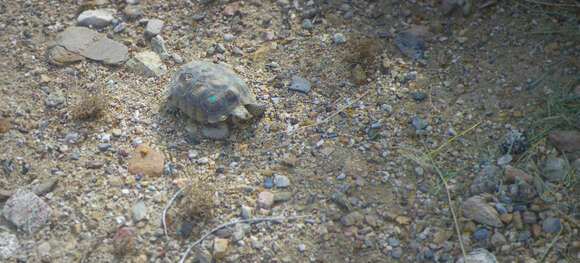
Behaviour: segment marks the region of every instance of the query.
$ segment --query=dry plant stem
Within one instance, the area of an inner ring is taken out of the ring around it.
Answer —
[[[193,184],[189,184],[187,185],[176,192],[167,205],[163,211],[162,216],[162,220],[164,232],[165,236],[168,237],[168,234],[166,224],[166,214],[168,210],[177,197],[186,189],[192,185]]]
[[[461,137],[478,126],[483,122],[481,121],[480,121],[468,129],[453,137],[444,143],[436,149],[429,153],[428,156],[430,158],[434,155],[435,155],[445,147],[452,142],[458,138]]]
[[[240,220],[220,225],[213,229],[209,232],[204,235],[198,240],[190,245],[184,253],[179,263],[183,263],[192,249],[204,240],[210,235],[219,230],[236,224],[243,223],[257,223],[267,221],[285,221],[298,219],[302,218],[311,217],[310,215],[301,215],[303,216],[281,217],[258,218]]]
[[[464,261],[465,262],[467,262],[466,256],[466,252],[464,247],[460,230],[456,214],[454,209],[450,194],[448,185],[439,168],[435,164],[433,158],[429,155],[428,157],[436,170],[445,187],[447,197],[449,206],[451,211],[455,227],[456,232],[458,236],[458,239],[462,253]]]
[[[541,263],[545,262],[545,260],[548,254],[551,250],[554,245],[558,240],[559,239],[561,234],[563,230],[563,226],[561,226],[560,230],[549,245],[542,256],[539,262]]]

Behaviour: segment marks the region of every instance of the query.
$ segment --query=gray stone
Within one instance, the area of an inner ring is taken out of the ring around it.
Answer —
[[[144,52],[137,53],[132,59],[127,62],[127,66],[131,68],[141,75],[150,76],[161,76],[167,73],[167,67],[162,61],[160,57],[155,53],[151,51],[142,51]]]
[[[50,258],[52,249],[50,242],[46,241],[42,243],[36,248],[37,253],[40,259],[46,259],[41,261],[45,261]]]
[[[70,27],[56,36],[56,42],[57,44],[64,47],[68,51],[76,53],[93,60],[104,62],[106,64],[119,64],[127,60],[129,56],[128,53],[128,48],[122,44],[107,38],[105,36],[87,28],[81,27]]]
[[[358,222],[362,220],[362,216],[359,212],[355,211],[341,218],[341,222],[347,227],[357,223]]]
[[[226,50],[224,46],[222,45],[224,44],[218,43],[217,42],[215,49],[216,52],[222,54],[226,52]]]
[[[567,161],[561,158],[551,156],[543,160],[542,164],[543,170],[543,174],[546,179],[551,182],[558,183],[562,182],[568,174],[568,170],[566,162]]]
[[[224,41],[228,42],[232,42],[234,38],[233,34],[227,33],[225,34],[224,35]]]
[[[254,249],[261,250],[264,246],[262,242],[255,237],[253,236],[251,237],[250,238],[251,244]]]
[[[184,62],[183,58],[179,55],[174,53],[174,54],[171,55],[171,57],[175,63],[180,64],[182,64]]]
[[[302,22],[302,28],[307,29],[305,30],[309,30],[313,29],[313,25],[310,19],[304,19]]]
[[[550,217],[546,219],[545,219],[542,224],[542,230],[545,232],[550,233],[554,233],[559,232],[562,227],[561,223],[559,218]]]
[[[60,90],[57,89],[49,94],[45,100],[45,104],[49,107],[51,107],[55,108],[60,106],[65,102],[65,98],[63,94]]]
[[[391,237],[387,240],[389,245],[389,246],[394,247],[399,247],[400,245],[400,241],[397,239],[393,237]]]
[[[290,200],[292,197],[292,193],[290,192],[278,192],[274,194],[274,202],[284,202]]]
[[[141,200],[137,202],[132,209],[132,215],[134,222],[138,222],[146,219],[147,217],[147,208],[145,204],[142,200]]]
[[[467,255],[464,262],[464,257],[460,257],[456,262],[457,263],[496,263],[498,262],[493,254],[482,248],[479,248],[474,250],[467,254]]]
[[[491,239],[491,243],[495,248],[499,248],[504,245],[507,244],[507,240],[505,236],[499,232],[495,232],[492,236]]]
[[[142,9],[140,6],[134,5],[127,5],[123,10],[123,12],[128,20],[134,20],[138,18],[142,15]]]
[[[152,19],[148,21],[147,24],[145,32],[145,37],[148,39],[153,37],[161,33],[161,31],[164,25],[164,23],[162,20],[156,19]]]
[[[498,185],[500,185],[501,179],[501,172],[500,168],[494,165],[485,165],[482,170],[478,173],[470,186],[471,193],[474,195],[477,195],[481,193],[486,193],[493,192],[497,190]]]
[[[253,213],[253,209],[252,208],[248,206],[242,205],[240,209],[240,214],[243,219],[247,219],[251,218]]]
[[[241,223],[242,224],[236,224],[234,227],[234,231],[231,237],[232,242],[236,242],[243,239],[246,234],[249,233],[250,229],[250,225]]]
[[[4,232],[0,233],[0,260],[7,260],[16,249],[18,249],[19,245],[18,240],[16,236],[7,232]]]
[[[307,93],[310,91],[311,87],[311,83],[307,80],[303,78],[298,76],[294,76],[291,80],[291,84],[289,88],[291,90],[300,92]]]
[[[337,33],[333,35],[333,42],[336,44],[341,44],[346,42],[346,40],[345,36],[341,33]]]
[[[503,223],[502,223],[496,210],[485,201],[482,197],[478,196],[473,196],[465,201],[461,206],[462,214],[466,217],[474,220],[474,221],[496,227],[503,227]]]
[[[391,254],[394,259],[398,259],[402,257],[403,253],[403,251],[401,247],[395,247],[397,248],[393,249],[392,254]]]
[[[140,0],[126,0],[126,3],[129,5],[136,5],[140,3]]]
[[[111,9],[99,9],[95,10],[88,10],[84,11],[78,16],[77,20],[77,24],[81,26],[93,27],[97,28],[101,28],[109,25],[114,18],[115,10]]]
[[[40,198],[32,192],[22,189],[18,189],[6,202],[3,208],[2,213],[5,218],[19,229],[29,234],[34,233],[46,225],[52,213],[52,209]]]
[[[151,46],[153,51],[160,55],[162,59],[165,59],[169,57],[169,55],[167,51],[165,45],[165,41],[159,34],[151,39]]]
[[[424,129],[428,126],[428,122],[427,122],[418,116],[414,116],[412,120],[412,124],[415,129],[415,130],[417,134],[419,130],[420,131]]]
[[[536,223],[537,219],[537,217],[535,213],[531,211],[524,211],[522,215],[523,219],[523,222],[526,224],[532,224]]]
[[[306,245],[304,244],[299,244],[297,247],[298,251],[303,252],[306,250]]]
[[[286,188],[290,186],[290,181],[287,176],[279,175],[275,175],[274,179],[274,183],[276,187],[281,188]]]
[[[113,32],[115,33],[119,33],[126,29],[127,25],[125,22],[122,22],[118,24],[113,28]]]
[[[406,56],[415,60],[419,60],[423,58],[425,46],[424,41],[419,38],[412,33],[407,31],[402,31],[404,32],[399,33],[394,42],[398,49]]]

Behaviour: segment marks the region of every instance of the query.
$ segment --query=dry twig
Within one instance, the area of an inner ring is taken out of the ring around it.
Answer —
[[[195,242],[190,245],[184,253],[179,263],[183,263],[192,249],[199,244],[204,240],[210,235],[219,230],[236,224],[243,223],[257,223],[267,221],[283,221],[294,220],[296,219],[310,217],[309,215],[301,215],[303,216],[281,217],[258,218],[240,220],[220,225],[208,232]]]
[[[168,210],[177,197],[186,189],[192,185],[193,184],[189,184],[177,191],[168,203],[164,210],[163,211],[162,216],[162,220],[164,231],[165,236],[167,237],[168,235],[166,224],[166,215]]]

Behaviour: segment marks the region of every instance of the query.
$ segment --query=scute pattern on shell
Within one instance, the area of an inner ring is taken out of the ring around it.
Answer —
[[[169,94],[168,101],[169,105],[178,108],[191,118],[202,123],[216,123],[227,120],[230,117],[232,110],[241,105],[252,105],[256,104],[256,99],[242,79],[229,68],[225,66],[204,61],[194,61],[180,67],[173,77],[169,87]]]

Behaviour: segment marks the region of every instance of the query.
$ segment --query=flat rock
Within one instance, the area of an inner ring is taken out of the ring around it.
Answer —
[[[289,89],[293,91],[299,91],[297,92],[307,93],[310,91],[311,87],[311,83],[307,80],[303,78],[298,76],[294,76],[293,78],[292,76],[291,83]]]
[[[151,42],[151,46],[154,52],[155,52],[161,56],[163,60],[169,57],[169,55],[166,49],[165,45],[165,41],[160,35],[156,35],[158,36],[153,37],[150,42]]]
[[[562,227],[562,225],[559,218],[549,217],[545,219],[542,224],[542,229],[544,232],[551,233],[555,233],[559,232]]]
[[[279,175],[275,175],[274,180],[274,185],[279,188],[286,188],[290,186],[290,181],[287,176]]]
[[[135,150],[129,163],[128,172],[135,175],[140,173],[147,176],[162,176],[164,169],[164,158],[163,154],[152,149],[148,146],[144,144],[140,144]]]
[[[542,171],[544,176],[548,181],[556,183],[561,183],[568,174],[568,169],[566,161],[562,158],[561,158],[551,156],[543,160],[542,165]]]
[[[502,223],[496,210],[485,201],[482,197],[478,196],[473,196],[465,201],[461,206],[462,212],[464,216],[473,220],[480,223],[496,227],[503,227],[503,223]]]
[[[69,51],[90,59],[98,61],[101,61],[106,64],[119,64],[125,61],[129,58],[128,49],[125,45],[110,39],[106,38],[106,36],[84,27],[70,27],[56,36],[56,43]]]
[[[471,193],[474,195],[477,195],[481,193],[493,192],[497,190],[497,188],[501,181],[501,172],[500,168],[494,165],[487,165],[478,173],[470,186]]]
[[[6,202],[3,208],[2,213],[4,217],[19,229],[29,234],[33,233],[45,226],[49,219],[52,213],[52,209],[40,198],[32,192],[22,189],[18,189]]]
[[[488,251],[482,248],[479,248],[474,250],[467,254],[465,260],[462,256],[455,262],[457,263],[496,263],[498,262],[494,255]]]
[[[109,25],[114,18],[115,10],[111,9],[99,9],[95,10],[88,10],[84,11],[78,16],[77,21],[78,26],[85,26],[90,27],[101,28]]]
[[[18,240],[16,236],[7,232],[4,232],[0,233],[0,260],[7,260],[16,249],[18,249],[19,245]]]
[[[580,132],[572,130],[570,131],[555,131],[551,132],[548,136],[550,142],[554,144],[558,150],[566,152],[573,152],[580,151]]]
[[[66,65],[78,62],[84,59],[84,57],[76,53],[69,51],[65,48],[64,47],[59,45],[54,45],[56,46],[53,46],[48,49],[47,56],[48,62],[56,66],[66,66]]]
[[[149,76],[161,76],[167,73],[167,67],[162,61],[159,55],[152,51],[144,51],[136,54],[132,59],[127,62],[127,66],[131,68],[138,73],[142,75]]]
[[[359,212],[355,211],[354,211],[343,217],[342,216],[341,222],[346,226],[350,226],[362,220],[363,217],[362,216]]]
[[[138,222],[146,219],[147,217],[147,208],[145,204],[142,200],[139,200],[134,206],[131,211],[132,211],[132,215],[134,222]]]
[[[147,24],[146,29],[144,34],[147,39],[149,39],[160,34],[162,29],[164,25],[164,23],[162,20],[156,19],[152,19],[147,22]]]

